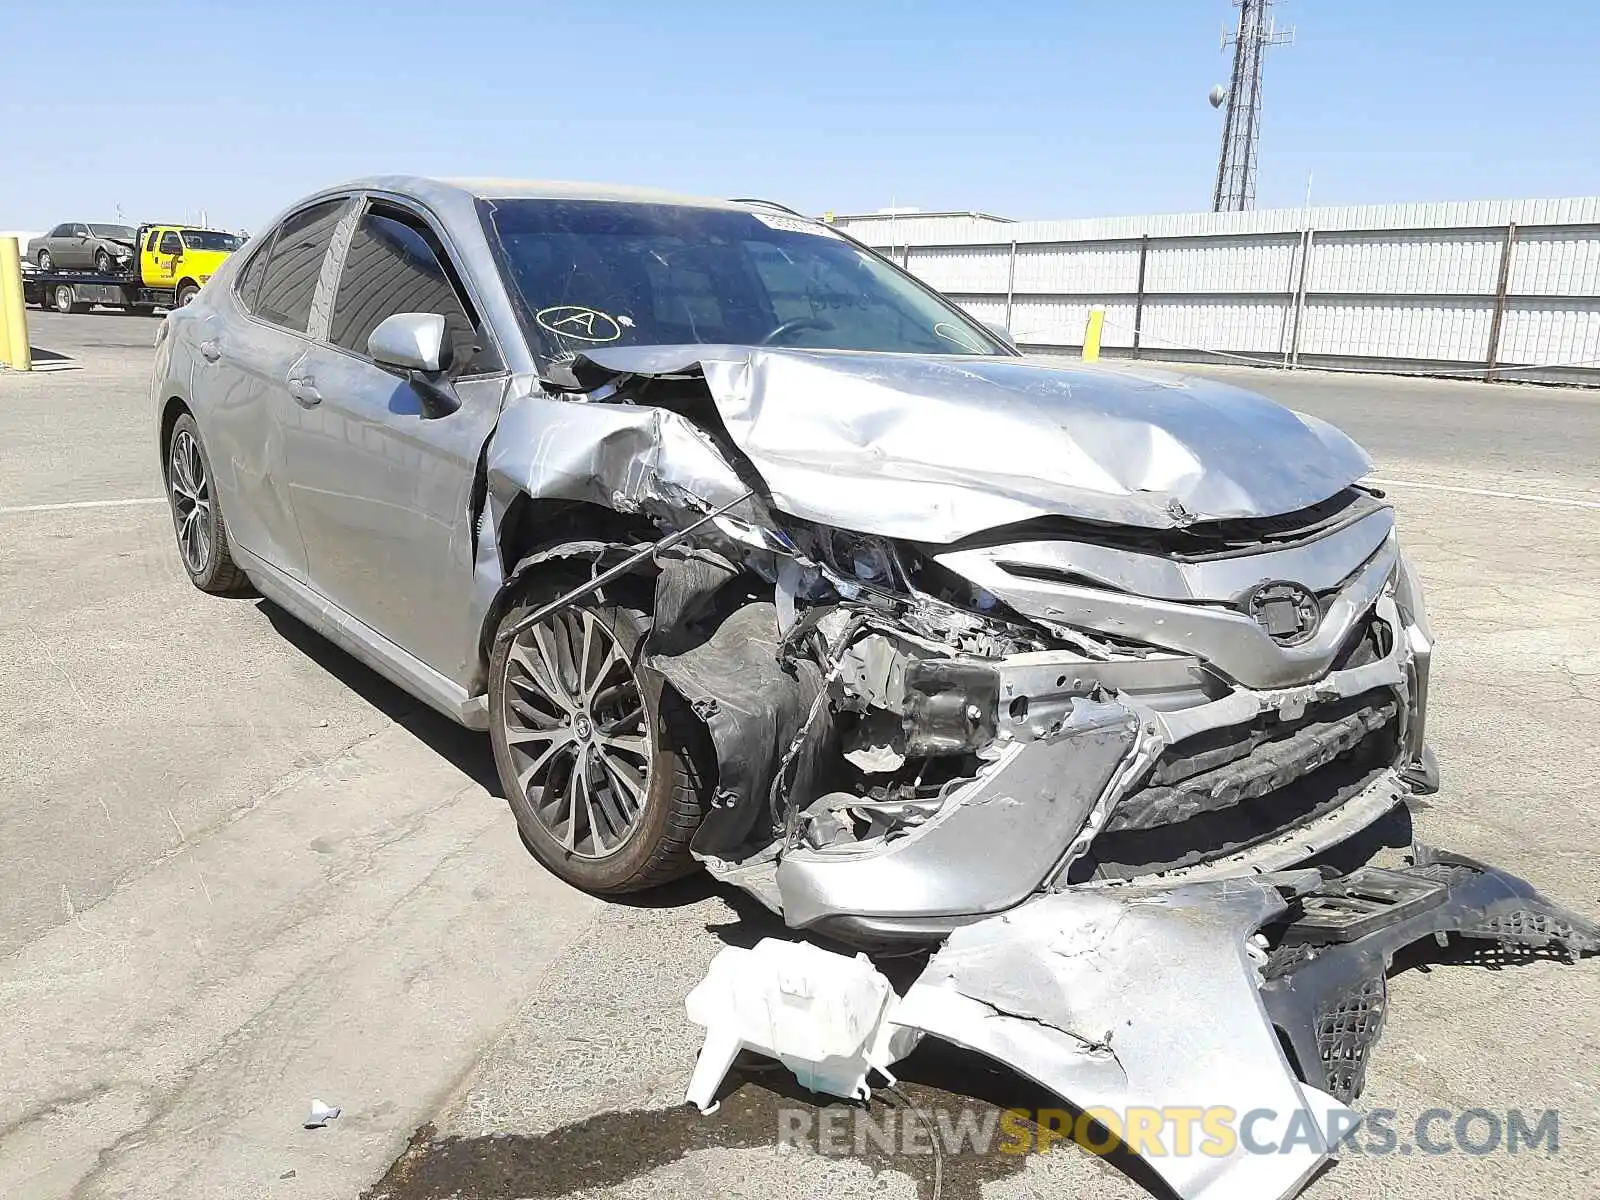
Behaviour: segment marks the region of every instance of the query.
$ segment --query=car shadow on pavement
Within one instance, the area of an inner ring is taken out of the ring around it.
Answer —
[[[479,731],[466,729],[429,707],[364,664],[282,608],[265,598],[256,598],[255,605],[277,632],[289,643],[374,708],[418,738],[495,797],[504,799],[487,736]]]

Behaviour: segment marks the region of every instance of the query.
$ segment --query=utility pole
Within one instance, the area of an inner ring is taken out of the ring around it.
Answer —
[[[1234,56],[1230,85],[1212,88],[1211,101],[1214,107],[1227,102],[1213,201],[1213,211],[1243,211],[1254,207],[1256,188],[1256,166],[1260,124],[1263,56],[1266,46],[1293,42],[1293,30],[1278,31],[1270,13],[1274,0],[1232,0],[1241,11],[1236,32],[1222,36],[1222,47],[1234,46]]]

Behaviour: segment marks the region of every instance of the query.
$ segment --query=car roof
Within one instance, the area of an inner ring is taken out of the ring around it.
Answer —
[[[362,188],[392,191],[426,200],[474,198],[491,199],[564,199],[666,204],[695,207],[747,211],[751,205],[730,200],[676,193],[666,190],[620,185],[565,181],[494,178],[439,178],[409,175],[385,175],[354,180],[335,190]]]

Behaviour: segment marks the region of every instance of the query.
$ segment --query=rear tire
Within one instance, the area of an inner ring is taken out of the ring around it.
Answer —
[[[91,310],[92,304],[77,301],[75,290],[70,284],[60,283],[54,287],[50,293],[53,308],[59,313],[85,313]]]
[[[704,728],[677,694],[639,666],[641,645],[648,630],[647,615],[602,593],[577,603],[509,641],[496,640],[489,667],[490,736],[499,777],[527,847],[550,872],[578,888],[603,896],[637,891],[668,883],[695,870],[689,847],[704,814],[714,777],[713,756]],[[550,577],[527,584],[500,623],[497,634],[559,593]],[[548,663],[554,661],[556,682],[549,687]],[[637,720],[618,715],[638,710]]]
[[[46,272],[50,271],[53,267],[53,260],[48,250],[41,249],[37,255],[37,264],[40,270]]]
[[[216,495],[211,466],[193,416],[185,411],[173,424],[164,458],[164,473],[181,561],[192,582],[201,590],[216,595],[247,595],[251,589],[247,575],[233,562],[226,526]]]

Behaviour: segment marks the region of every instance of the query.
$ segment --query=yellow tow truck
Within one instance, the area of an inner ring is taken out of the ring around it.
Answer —
[[[122,270],[106,273],[93,270],[24,271],[24,287],[26,300],[60,312],[85,312],[96,304],[118,307],[137,313],[151,313],[158,307],[173,308],[188,304],[225,259],[244,243],[239,235],[175,224],[146,224],[138,228],[137,253]]]

